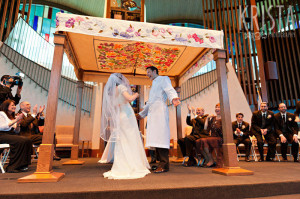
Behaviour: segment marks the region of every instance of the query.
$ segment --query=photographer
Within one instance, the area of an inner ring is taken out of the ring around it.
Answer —
[[[5,100],[9,99],[14,100],[16,105],[18,104],[21,98],[22,84],[23,84],[21,78],[19,77],[13,77],[8,75],[4,75],[1,77],[0,90],[0,106]],[[12,88],[14,85],[18,85],[17,91],[15,96],[12,95]]]

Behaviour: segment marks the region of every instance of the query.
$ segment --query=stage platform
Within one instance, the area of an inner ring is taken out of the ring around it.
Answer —
[[[63,199],[82,199],[117,198],[121,199],[126,198],[150,198],[154,199],[163,198],[180,198],[184,199],[189,198],[250,198],[275,196],[278,198],[299,198],[300,194],[300,163],[288,162],[253,162],[247,163],[243,161],[238,162],[242,168],[254,171],[254,175],[250,176],[225,176],[217,174],[213,174],[210,168],[190,167],[186,168],[179,163],[172,163],[169,172],[160,174],[156,174],[152,173],[142,179],[130,180],[112,180],[104,179],[102,174],[111,168],[111,164],[98,164],[96,158],[83,158],[85,165],[61,165],[68,159],[64,159],[59,162],[54,162],[54,171],[67,174],[60,182],[54,183],[18,183],[17,179],[35,172],[36,163],[30,166],[30,171],[25,173],[10,173],[0,174],[0,199],[30,199],[41,198],[46,199],[50,198]]]

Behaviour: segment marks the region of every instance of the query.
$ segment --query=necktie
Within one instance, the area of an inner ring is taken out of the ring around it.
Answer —
[[[285,123],[286,122],[285,115],[282,115],[283,122]]]
[[[239,123],[238,126],[239,130],[241,127],[241,123]]]
[[[264,112],[262,119],[262,127],[264,128],[265,127],[266,119],[266,114]]]

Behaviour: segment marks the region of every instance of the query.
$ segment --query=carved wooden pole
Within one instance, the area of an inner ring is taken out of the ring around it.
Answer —
[[[233,142],[233,135],[231,119],[230,107],[228,91],[227,79],[225,59],[226,59],[226,50],[216,50],[214,53],[214,60],[216,61],[217,79],[218,83],[219,97],[221,108],[222,128],[223,136],[224,144],[223,142],[224,167],[212,170],[213,173],[217,173],[225,175],[253,175],[253,172],[248,170],[242,169],[238,166],[237,155],[236,150],[236,146]]]
[[[178,105],[176,108],[176,115],[177,131],[177,141],[182,138],[182,130],[181,113],[181,105]],[[180,148],[177,144],[177,159],[182,159],[183,157],[182,153],[181,152]],[[181,87],[176,87],[175,89],[178,95],[178,97],[180,97]],[[178,160],[176,161],[180,161],[182,160]],[[174,144],[175,146],[175,143]]]
[[[58,99],[60,83],[62,66],[63,57],[65,40],[65,35],[59,34],[55,34],[54,40],[55,48],[54,50],[53,63],[51,71],[50,83],[48,95],[46,114],[45,126],[42,143],[40,146],[40,149],[36,172],[34,174],[18,179],[18,182],[56,182],[63,178],[65,174],[61,173],[53,172],[52,167],[54,150],[54,146],[53,142],[56,123],[57,108],[58,104]]]
[[[73,145],[71,149],[71,160],[68,161],[63,163],[63,165],[80,165],[84,164],[84,161],[80,161],[78,160],[79,142],[80,123],[81,114],[82,98],[82,94],[83,92],[84,82],[80,80],[78,81],[77,82],[77,95],[76,108],[75,119],[74,132],[73,141]],[[83,148],[82,150],[84,150]]]

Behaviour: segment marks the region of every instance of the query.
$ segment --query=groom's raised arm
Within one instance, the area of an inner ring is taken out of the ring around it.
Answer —
[[[168,98],[170,102],[172,102],[174,106],[176,106],[180,104],[180,101],[178,95],[176,91],[173,87],[169,78],[170,77],[165,76],[163,81],[162,83],[162,87],[165,92],[166,93]]]

